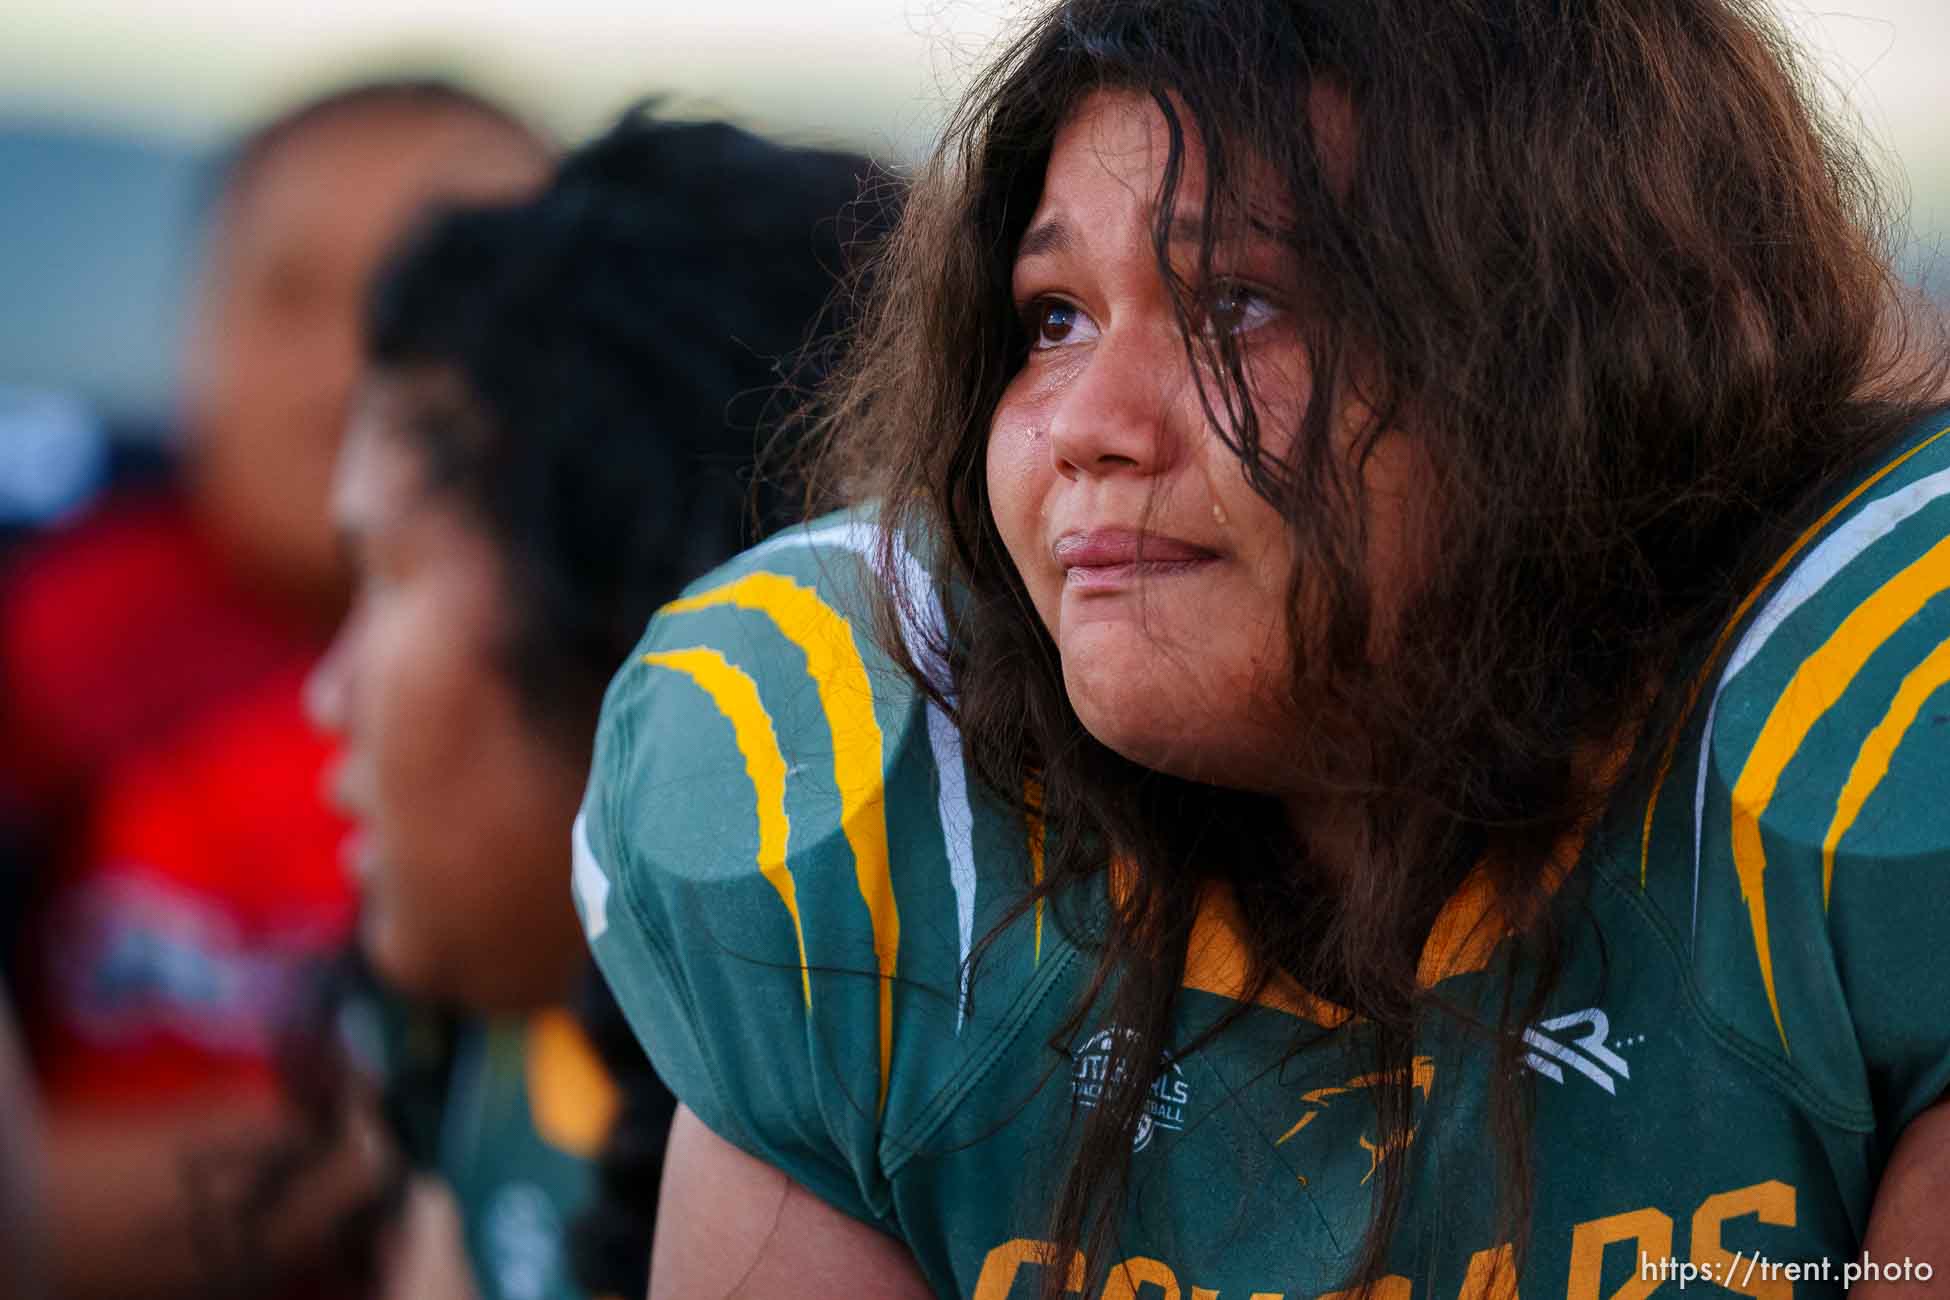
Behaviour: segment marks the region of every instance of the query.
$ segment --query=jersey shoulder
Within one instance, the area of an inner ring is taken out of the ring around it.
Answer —
[[[1647,863],[1661,879],[1647,882],[1682,931],[1701,990],[1712,1009],[1752,1044],[1801,1070],[1824,1095],[1865,1098],[1862,1020],[1939,982],[1950,988],[1950,906],[1938,904],[1950,879],[1950,416],[1920,426],[1892,455],[1850,484],[1776,564],[1724,633],[1704,675],[1688,733],[1662,785],[1656,816],[1647,821]]]
[[[657,613],[636,650],[614,679],[604,706],[592,792],[608,796],[609,837],[622,851],[619,885],[649,893],[683,891],[718,897],[754,895],[775,921],[790,922],[791,963],[875,969],[894,953],[899,915],[954,909],[953,892],[934,889],[971,864],[958,842],[997,820],[987,801],[969,799],[959,740],[940,713],[878,643],[874,611],[876,530],[870,518],[848,514],[789,530],[706,576]]]
[[[657,615],[605,700],[591,782],[577,830],[576,892],[593,948],[613,991],[675,1093],[715,1129],[862,1218],[881,1216],[887,1165],[936,1111],[1034,969],[983,992],[998,1016],[973,1019],[961,983],[972,948],[1034,870],[1025,821],[976,785],[949,717],[885,654],[874,633],[877,529],[871,517],[851,513],[790,530],[705,577]],[[993,966],[1013,970],[1006,936]],[[919,565],[897,548],[893,562]]]

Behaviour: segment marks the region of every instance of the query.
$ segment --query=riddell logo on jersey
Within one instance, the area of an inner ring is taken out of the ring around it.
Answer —
[[[1121,1079],[1125,1064],[1115,1053],[1118,1038],[1131,1039],[1131,1032],[1107,1028],[1092,1036],[1074,1055],[1072,1093],[1075,1104],[1093,1109],[1101,1100],[1106,1090]],[[1146,1149],[1158,1129],[1177,1132],[1185,1127],[1185,1111],[1190,1099],[1189,1087],[1181,1068],[1172,1062],[1152,1084],[1132,1138],[1133,1152]]]
[[[1524,1031],[1523,1039],[1531,1049],[1525,1056],[1525,1065],[1554,1082],[1564,1084],[1566,1067],[1586,1077],[1609,1094],[1616,1096],[1616,1081],[1630,1078],[1628,1063],[1607,1044],[1610,1034],[1608,1018],[1600,1008],[1590,1009],[1546,1020]]]

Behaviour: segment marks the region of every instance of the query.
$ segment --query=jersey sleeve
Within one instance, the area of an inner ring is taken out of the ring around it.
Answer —
[[[1843,1116],[1854,1114],[1885,1146],[1950,1088],[1950,436],[1931,432],[1878,476],[1796,555],[1735,642],[1707,715],[1707,758],[1701,763],[1692,820],[1696,845],[1690,943],[1708,1000],[1725,1021]]]
[[[898,916],[887,831],[908,802],[887,780],[914,750],[917,696],[875,652],[862,608],[866,566],[846,547],[773,545],[706,578],[654,619],[644,641],[613,682],[602,713],[591,780],[575,831],[575,892],[596,959],[663,1079],[712,1130],[856,1218],[887,1228],[892,1204],[880,1155],[891,1057]]]
[[[1863,1058],[1879,1129],[1893,1136],[1950,1090],[1950,602],[1942,603],[1929,631],[1936,647],[1907,668],[1888,704],[1856,749],[1849,776],[1838,795],[1822,847],[1825,909],[1839,976]]]

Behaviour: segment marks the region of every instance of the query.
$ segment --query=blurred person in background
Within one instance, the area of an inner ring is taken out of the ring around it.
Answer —
[[[332,1158],[304,1163],[309,1181],[278,1200],[288,1214],[257,1226],[258,1283],[283,1295],[285,1280],[335,1262],[337,1224],[385,1184],[384,1144],[356,1126],[328,1140],[280,1098],[270,1057],[300,964],[341,944],[351,925],[352,895],[336,857],[341,826],[315,797],[327,752],[303,722],[299,686],[345,599],[348,578],[327,515],[331,467],[360,363],[359,312],[374,267],[431,202],[517,196],[546,178],[550,147],[507,110],[444,82],[388,82],[355,86],[295,108],[248,136],[227,160],[215,191],[184,375],[182,472],[164,490],[114,496],[86,517],[24,547],[0,590],[0,764],[45,893],[15,966],[30,1046],[48,1110],[47,1156],[52,1267],[60,1295],[207,1295],[243,1248],[223,1230],[225,1206],[261,1194],[266,1153],[327,1140]]]
[[[395,1294],[426,1295],[461,1272],[434,1261],[461,1248],[484,1300],[645,1293],[649,1230],[672,1103],[612,1008],[594,1013],[623,1073],[607,1067],[568,1008],[589,963],[570,895],[571,836],[604,687],[654,610],[786,511],[778,490],[754,497],[751,471],[761,442],[781,435],[779,378],[817,368],[805,350],[849,247],[868,232],[855,202],[867,161],[851,155],[781,148],[723,124],[663,124],[638,111],[565,161],[548,191],[521,205],[454,211],[423,232],[379,281],[367,323],[370,368],[339,463],[333,509],[359,576],[352,608],[307,688],[312,715],[345,746],[329,780],[333,801],[357,823],[346,850],[361,881],[360,948],[384,986],[463,1009],[450,1033],[399,1033],[388,1110],[420,1121],[400,1139],[452,1200],[416,1184]],[[433,1090],[433,1117],[400,1092]],[[595,1200],[572,1244],[564,1227]]]

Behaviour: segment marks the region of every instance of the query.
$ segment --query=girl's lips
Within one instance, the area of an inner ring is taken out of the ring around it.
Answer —
[[[1189,572],[1216,561],[1220,556],[1206,548],[1164,535],[1120,528],[1066,531],[1052,545],[1052,556],[1064,570],[1067,582],[1074,587],[1114,586],[1138,577],[1167,576]]]

